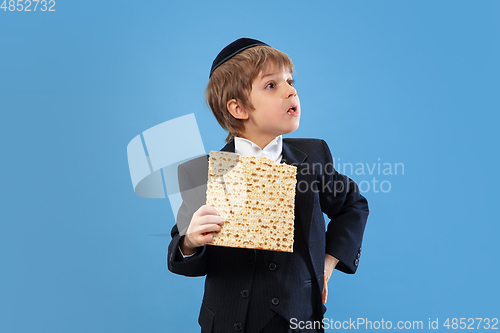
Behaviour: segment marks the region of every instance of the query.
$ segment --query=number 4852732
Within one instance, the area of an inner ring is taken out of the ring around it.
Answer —
[[[8,0],[10,1],[4,0],[0,8],[6,11],[38,11],[36,10],[43,11],[55,11],[55,0],[48,0],[50,1],[42,0]]]

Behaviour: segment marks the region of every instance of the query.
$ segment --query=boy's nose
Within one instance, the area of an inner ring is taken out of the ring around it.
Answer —
[[[297,95],[296,89],[294,87],[290,86],[289,87],[287,90],[286,95],[287,93],[287,98],[289,98]]]

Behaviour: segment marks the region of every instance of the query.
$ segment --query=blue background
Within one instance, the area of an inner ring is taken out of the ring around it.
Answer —
[[[327,140],[335,159],[343,163],[404,163],[404,175],[365,174],[352,176],[357,182],[388,181],[391,186],[387,193],[371,189],[365,193],[371,207],[359,270],[354,276],[335,272],[330,283],[327,317],[336,320],[363,318],[373,321],[424,321],[439,319],[440,331],[446,318],[500,318],[499,295],[498,143],[500,55],[500,3],[496,1],[337,1],[168,2],[156,1],[57,1],[54,12],[0,12],[1,209],[0,240],[0,332],[198,332],[197,318],[203,291],[203,279],[177,276],[166,270],[165,258],[174,218],[167,200],[139,198],[133,191],[127,163],[126,146],[132,138],[152,126],[189,113],[195,113],[206,151],[222,148],[226,134],[219,127],[204,102],[203,94],[212,60],[225,45],[242,36],[260,39],[291,56],[296,67],[296,86],[302,103],[301,127],[292,137],[318,137]]]

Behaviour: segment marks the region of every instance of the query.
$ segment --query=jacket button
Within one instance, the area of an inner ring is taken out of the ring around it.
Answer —
[[[356,257],[356,259],[360,259],[360,254],[359,251]]]
[[[269,269],[272,271],[276,270],[277,266],[275,263],[270,263],[269,265]]]
[[[359,263],[359,259],[356,259],[354,262],[354,266],[356,266],[357,267]]]
[[[235,331],[239,332],[242,331],[242,327],[243,328],[241,323],[235,323],[234,326]]]
[[[274,297],[271,301],[272,304],[276,306],[278,305],[280,301],[278,300],[280,299],[275,298]]]
[[[247,298],[248,298],[250,294],[249,291],[250,290],[244,290],[242,291],[241,292],[241,297],[246,299]]]

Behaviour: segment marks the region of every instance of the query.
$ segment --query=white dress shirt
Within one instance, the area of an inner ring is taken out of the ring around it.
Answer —
[[[280,135],[273,139],[263,150],[257,145],[250,140],[239,137],[234,138],[235,149],[235,153],[239,154],[246,157],[251,156],[258,158],[264,156],[280,164],[282,157],[282,136]]]

